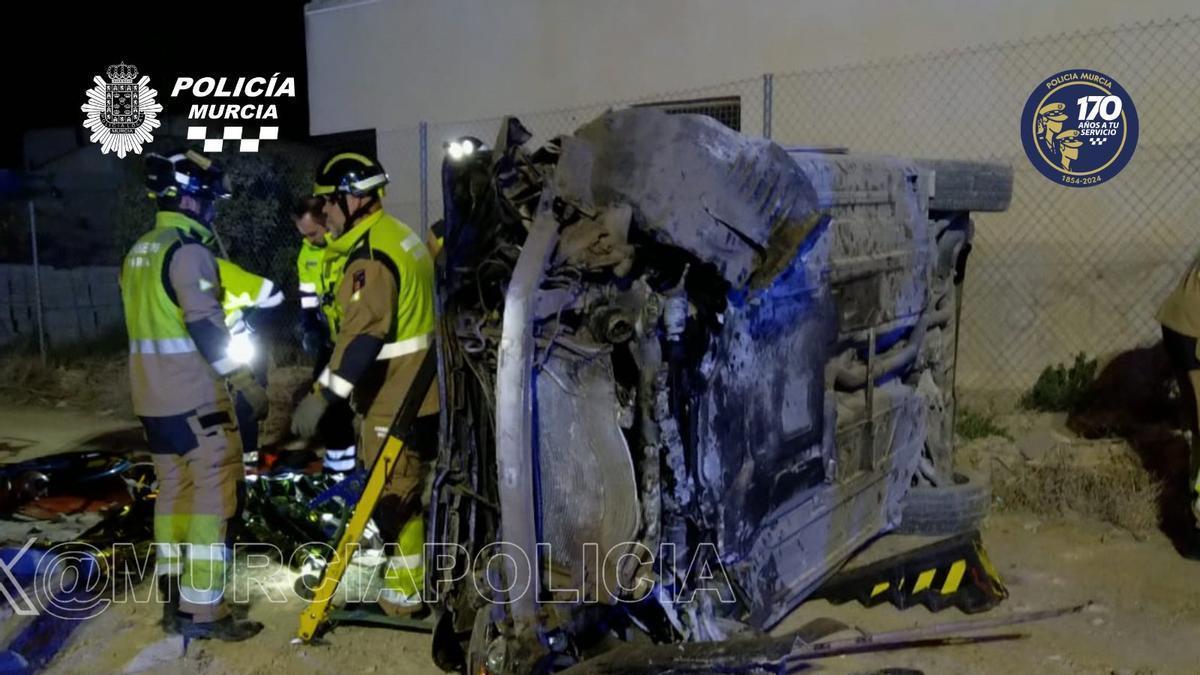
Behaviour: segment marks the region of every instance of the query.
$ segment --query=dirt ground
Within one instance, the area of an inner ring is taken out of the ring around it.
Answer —
[[[165,637],[157,624],[162,612],[156,604],[116,605],[75,632],[72,641],[47,672],[88,674],[125,672],[210,674],[237,673],[246,675],[283,672],[300,674],[341,672],[417,674],[442,672],[431,661],[428,635],[376,628],[344,626],[326,635],[319,645],[291,645],[304,603],[290,591],[293,574],[281,569],[272,584],[271,579],[260,579],[261,585],[252,589],[248,616],[265,624],[263,632],[248,642],[232,644],[193,641],[184,653],[181,637]],[[269,603],[263,587],[274,585],[273,594],[288,598],[286,604]]]
[[[1180,557],[1164,530],[1160,510],[1169,506],[1155,482],[1169,479],[1162,468],[1178,465],[1172,458],[1145,456],[1145,450],[1121,440],[1082,440],[1067,430],[1063,416],[1011,414],[995,417],[1004,434],[960,444],[963,463],[994,475],[998,500],[983,529],[984,544],[1010,592],[1010,598],[986,616],[1093,603],[1082,613],[999,631],[1023,634],[1019,640],[830,658],[812,663],[812,672],[856,673],[888,668],[909,668],[928,673],[1200,673],[1200,594],[1195,591],[1200,564]],[[372,672],[435,673],[427,635],[377,628],[344,625],[331,632],[320,645],[290,645],[303,602],[290,591],[294,574],[274,567],[254,577],[237,577],[250,589],[248,615],[267,624],[261,636],[242,644],[194,643],[184,652],[180,639],[164,637],[157,625],[158,605],[117,604],[77,628],[48,673],[132,672],[163,673]],[[824,615],[871,632],[930,625],[967,618],[956,609],[934,614],[920,607],[904,611],[813,601],[801,606],[772,632],[779,635]],[[0,418],[8,436],[34,441],[44,427],[44,443],[60,447],[92,429],[107,431],[114,427],[113,416],[69,410],[42,412],[38,418],[11,407]],[[1065,490],[1051,500],[1029,501],[1020,495],[1046,466],[1079,480],[1082,492]],[[1120,483],[1107,496],[1123,505],[1118,510],[1096,506],[1106,495],[1093,489],[1106,481]],[[1178,452],[1178,439],[1165,438],[1154,453]],[[0,616],[0,634],[12,634],[18,618]],[[1136,518],[1122,518],[1119,512],[1141,510]],[[285,603],[268,602],[268,595],[283,595]]]
[[[990,516],[984,531],[985,546],[1009,590],[1011,598],[985,616],[1094,603],[1082,613],[997,631],[1023,633],[1022,639],[984,644],[906,650],[883,654],[835,657],[814,662],[812,672],[853,673],[885,668],[913,668],[928,673],[1194,674],[1200,661],[1200,595],[1194,590],[1200,564],[1180,558],[1164,535],[1155,535],[1140,541],[1115,526],[1084,519],[1046,520],[1029,515],[1004,513]],[[362,672],[438,673],[429,655],[428,636],[389,629],[352,626],[338,627],[319,645],[290,645],[303,603],[289,593],[286,604],[267,603],[265,585],[286,592],[293,576],[278,570],[273,581],[260,579],[253,592],[248,615],[267,624],[262,635],[242,644],[193,643],[184,655],[180,639],[164,638],[156,623],[159,615],[156,605],[117,605],[80,627],[49,672],[61,673],[129,672],[206,674],[287,672],[294,673]],[[771,632],[781,635],[816,617],[828,616],[868,631],[892,630],[966,619],[955,608],[934,614],[920,607],[903,611],[888,607],[866,608],[853,604],[837,606],[817,600],[803,605]]]
[[[1180,557],[1164,535],[1153,535],[1141,541],[1113,526],[1086,519],[1045,520],[1031,515],[1003,513],[990,516],[983,532],[984,545],[1011,595],[1000,607],[982,616],[992,617],[1014,612],[1065,607],[1093,602],[1083,613],[992,631],[1025,633],[1022,639],[994,643],[907,650],[882,654],[836,657],[814,663],[817,672],[852,673],[885,668],[912,668],[928,673],[1161,674],[1196,673],[1200,667],[1200,595],[1194,590],[1200,564]],[[804,604],[772,632],[776,633],[797,627],[813,617],[829,616],[869,631],[895,630],[969,618],[954,608],[934,615],[922,607],[901,611],[890,607],[832,606],[822,601]]]

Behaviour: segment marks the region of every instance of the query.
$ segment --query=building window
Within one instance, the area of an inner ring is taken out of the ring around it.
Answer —
[[[642,107],[657,108],[669,114],[699,114],[708,116],[714,119],[735,131],[741,132],[741,111],[740,96],[721,97],[636,104],[634,107]]]

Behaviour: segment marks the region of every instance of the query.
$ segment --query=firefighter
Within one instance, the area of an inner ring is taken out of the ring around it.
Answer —
[[[293,209],[293,222],[302,239],[297,261],[297,277],[301,312],[298,330],[304,352],[321,363],[329,357],[321,355],[326,350],[331,338],[333,303],[326,300],[326,280],[334,275],[326,273],[324,258],[327,251],[328,230],[324,227],[323,198],[307,197],[300,200]]]
[[[196,639],[245,640],[261,631],[261,623],[233,619],[223,598],[228,559],[227,526],[237,507],[236,487],[242,475],[240,443],[230,393],[246,398],[259,418],[266,416],[267,395],[247,367],[237,365],[226,355],[229,339],[221,303],[221,280],[216,260],[209,248],[214,237],[211,227],[217,199],[230,195],[220,169],[205,156],[192,151],[164,156],[150,154],[146,161],[148,189],[158,208],[155,227],[134,244],[122,264],[120,284],[130,347],[129,365],[133,406],[145,429],[158,482],[154,521],[159,589],[164,598],[163,629]]]
[[[313,193],[323,198],[331,252],[346,258],[335,295],[342,318],[330,363],[320,375],[318,388],[301,402],[293,416],[293,431],[303,437],[311,436],[329,404],[352,396],[361,419],[359,445],[365,466],[370,466],[383,447],[390,426],[434,337],[434,264],[422,240],[405,225],[382,210],[381,195],[388,178],[377,162],[366,156],[350,152],[334,155],[320,166]],[[436,388],[431,388],[421,405],[419,416],[374,513],[383,541],[390,543],[379,606],[390,615],[407,614],[420,609],[424,578],[424,525],[421,504],[423,461],[434,449],[438,403]]]
[[[328,236],[323,209],[324,199],[319,197],[305,197],[293,208],[293,220],[302,240],[297,265],[301,311],[298,326],[302,348],[314,360],[313,381],[317,379],[326,366],[332,353],[332,337],[336,335],[339,319],[337,304],[334,300],[334,289],[341,270],[341,259],[328,248]],[[356,443],[352,410],[344,398],[333,403],[320,422],[318,434],[324,448],[323,471],[338,479],[356,467]]]
[[[1200,360],[1198,356],[1198,339],[1200,335],[1200,254],[1192,262],[1181,280],[1159,309],[1157,318],[1162,326],[1164,345],[1177,378],[1187,417],[1191,438],[1188,492],[1196,525],[1200,529],[1200,427]],[[1196,557],[1200,557],[1200,540],[1193,550]]]
[[[217,262],[223,291],[222,306],[230,339],[227,355],[235,362],[249,367],[259,385],[267,388],[268,364],[252,337],[253,330],[251,326],[263,311],[279,306],[283,300],[283,294],[272,281],[247,271],[229,260],[218,257]],[[259,459],[259,422],[249,401],[243,396],[237,396],[234,405],[242,446],[243,465],[247,473],[256,469]]]

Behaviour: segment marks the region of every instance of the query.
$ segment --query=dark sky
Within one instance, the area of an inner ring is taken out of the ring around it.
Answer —
[[[244,0],[237,2],[138,3],[134,2],[84,3],[43,0],[39,3],[18,3],[22,10],[0,29],[0,52],[6,72],[5,121],[0,132],[0,167],[17,167],[21,161],[22,136],[28,129],[81,125],[85,115],[80,109],[94,76],[105,77],[106,66],[120,62],[136,65],[158,92],[157,102],[166,105],[168,115],[185,114],[191,102],[222,104],[230,99],[168,99],[177,76],[230,78],[259,76],[268,78],[275,72],[296,77],[296,98],[239,100],[243,103],[276,103],[281,138],[297,139],[307,135],[308,119],[303,0]],[[245,121],[246,126],[257,125],[257,121]]]

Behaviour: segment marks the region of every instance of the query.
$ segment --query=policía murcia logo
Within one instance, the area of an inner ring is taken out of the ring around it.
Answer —
[[[137,154],[142,153],[142,145],[153,141],[151,131],[158,128],[161,124],[157,116],[164,108],[154,100],[157,91],[149,87],[149,76],[142,76],[139,80],[137,67],[122,63],[106,68],[109,81],[105,82],[99,75],[93,79],[97,86],[86,91],[87,102],[80,107],[87,114],[82,126],[92,131],[89,141],[101,144],[101,153],[115,152],[120,159],[130,152]]]
[[[178,77],[169,95],[173,99],[200,101],[191,104],[188,113],[187,139],[193,141],[201,141],[205,153],[215,153],[235,149],[240,152],[259,152],[262,141],[279,140],[279,129],[277,100],[296,97],[294,77],[277,72],[270,76],[240,77],[205,76],[201,77]],[[206,102],[209,98],[221,100],[213,103]],[[221,124],[230,120],[234,124]]]
[[[1127,91],[1112,78],[1100,72],[1083,69],[1071,69],[1056,74],[1041,82],[1027,100],[1021,120],[1021,140],[1028,158],[1041,173],[1054,182],[1071,187],[1090,187],[1106,182],[1118,174],[1130,160],[1137,145],[1139,126],[1136,108]]]

